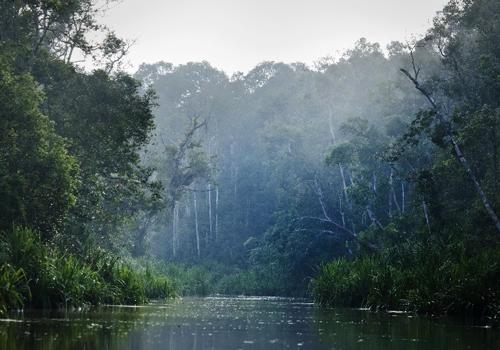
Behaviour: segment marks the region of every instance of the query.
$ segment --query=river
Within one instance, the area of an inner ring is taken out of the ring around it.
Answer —
[[[339,309],[322,310],[311,303],[299,300],[280,298],[242,298],[210,297],[206,298],[187,298],[144,306],[106,306],[84,310],[57,312],[26,311],[22,313],[14,313],[0,320],[0,349],[32,350],[43,349],[168,349],[172,350],[187,349],[340,349],[500,349],[500,330],[454,321],[448,318],[433,319],[401,313],[373,313],[365,310]]]

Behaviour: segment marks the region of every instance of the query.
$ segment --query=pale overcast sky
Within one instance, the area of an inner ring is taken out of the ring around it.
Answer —
[[[379,42],[383,47],[391,41],[408,39],[414,34],[422,34],[431,24],[436,11],[440,11],[447,0],[124,0],[108,11],[103,21],[121,37],[137,40],[129,54],[128,59],[134,70],[142,62],[150,63],[162,60],[176,64],[205,60],[230,74],[236,71],[247,71],[263,60],[312,63],[319,58],[328,55],[338,56],[339,52],[352,47],[354,42],[362,36],[373,42]]]

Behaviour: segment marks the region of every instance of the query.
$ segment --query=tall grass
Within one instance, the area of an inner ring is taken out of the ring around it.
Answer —
[[[214,262],[207,262],[203,265],[199,266],[193,266],[176,263],[152,262],[142,262],[142,264],[148,266],[153,270],[160,272],[163,275],[167,275],[172,282],[175,290],[182,296],[204,296],[212,294],[237,295],[284,295],[284,289],[282,283],[273,275],[267,271],[261,271],[253,268],[243,269]]]
[[[1,314],[12,308],[19,308],[23,306],[27,296],[29,299],[31,295],[29,290],[28,281],[24,272],[22,269],[14,269],[10,264],[5,264],[0,267],[0,314]]]
[[[96,305],[103,303],[126,304],[137,304],[144,303],[151,299],[168,298],[175,296],[175,290],[169,279],[148,268],[134,267],[101,250],[95,250],[87,253],[85,257],[76,256],[62,252],[57,249],[42,242],[36,233],[27,228],[15,228],[9,232],[5,232],[0,235],[0,312],[25,306],[50,308],[80,306],[86,304]]]
[[[461,249],[438,250],[428,246],[418,246],[397,251],[388,250],[378,254],[359,258],[353,261],[341,259],[323,265],[320,273],[313,283],[314,297],[319,304],[333,306],[346,306],[380,308],[384,309],[393,308],[432,314],[453,314],[487,316],[498,320],[500,316],[500,247],[493,247],[474,253]]]
[[[170,263],[160,262],[142,262],[143,265],[146,265],[147,269],[151,271],[156,271],[162,275],[168,276],[176,292],[183,296],[205,296],[216,292],[214,285],[217,278],[217,274],[218,268],[213,269],[211,266],[192,266],[176,263]]]

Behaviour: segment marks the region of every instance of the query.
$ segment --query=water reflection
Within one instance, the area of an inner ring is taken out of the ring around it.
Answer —
[[[360,310],[320,310],[310,303],[278,298],[188,298],[168,303],[138,307],[103,307],[91,310],[61,313],[54,312],[48,313],[27,312],[23,314],[14,314],[0,322],[0,349],[168,349],[172,350],[185,349],[384,349],[500,349],[500,335],[498,330],[468,326],[442,319],[432,321],[426,318],[403,314],[376,314]]]

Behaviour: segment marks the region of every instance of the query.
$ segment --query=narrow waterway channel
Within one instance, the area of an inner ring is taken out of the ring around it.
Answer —
[[[500,349],[500,330],[460,322],[445,318],[433,319],[398,313],[373,313],[363,310],[341,309],[322,310],[311,303],[292,299],[274,298],[236,298],[211,297],[207,298],[185,298],[166,303],[138,307],[108,306],[82,311],[60,312],[34,312],[14,313],[0,321],[0,349],[21,349],[168,349],[172,350],[197,349],[426,349]]]

